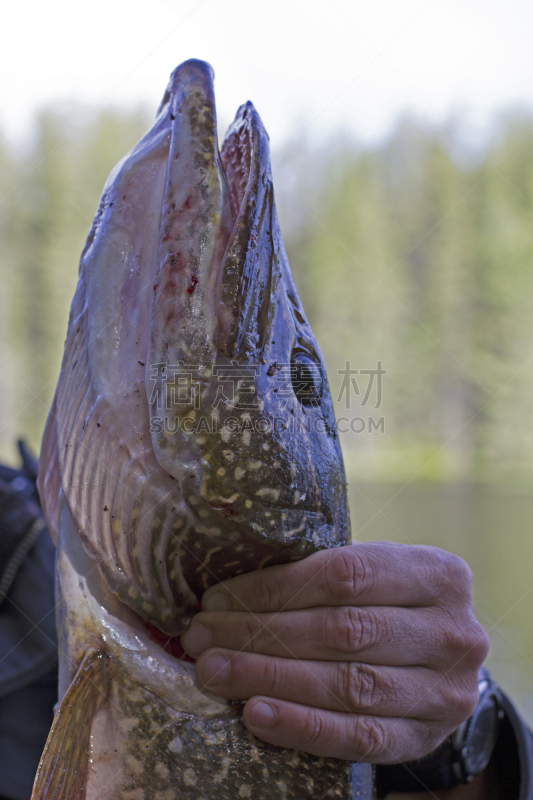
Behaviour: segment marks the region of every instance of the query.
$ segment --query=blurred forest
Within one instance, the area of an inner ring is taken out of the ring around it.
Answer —
[[[292,270],[326,363],[338,418],[356,420],[355,430],[340,435],[347,468],[354,534],[359,540],[382,539],[439,545],[464,556],[474,571],[475,613],[491,635],[490,668],[533,724],[533,639],[531,607],[533,431],[533,119],[518,115],[500,122],[483,152],[466,155],[449,125],[433,129],[409,120],[401,121],[386,141],[370,149],[342,136],[319,147],[301,138],[272,154],[279,217]],[[24,434],[37,451],[60,366],[69,308],[77,278],[77,263],[108,172],[151,124],[145,111],[88,113],[71,107],[44,109],[37,118],[31,143],[16,150],[0,137],[0,458],[15,461],[15,437]],[[359,394],[341,395],[345,363],[353,370],[385,369],[380,407],[374,390],[364,405],[365,383],[357,372]],[[379,426],[369,431],[371,418]]]
[[[300,141],[273,156],[279,215],[292,269],[314,331],[324,354],[335,400],[341,386],[340,368],[375,369],[378,360],[383,364],[383,401],[379,409],[358,406],[355,395],[347,410],[345,396],[337,405],[337,415],[359,418],[356,431],[341,435],[350,476],[390,480],[409,478],[496,480],[529,480],[533,471],[533,149],[530,118],[521,117],[502,122],[483,154],[469,160],[457,154],[447,125],[436,130],[411,121],[401,121],[386,142],[367,149],[343,138],[318,148]],[[108,172],[149,126],[147,113],[108,111],[85,118],[86,112],[69,107],[45,109],[38,116],[31,145],[17,151],[0,138],[0,370],[0,453],[9,456],[17,433],[24,433],[37,448],[60,364],[70,302],[75,287],[78,259]],[[370,417],[383,419],[384,430],[368,431]]]

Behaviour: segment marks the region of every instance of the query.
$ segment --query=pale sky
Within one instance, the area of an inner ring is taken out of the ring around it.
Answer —
[[[0,0],[0,130],[14,143],[27,134],[34,110],[48,101],[80,101],[94,111],[107,104],[132,105],[143,103],[155,111],[170,73],[177,64],[191,56],[206,59],[215,67],[219,118],[228,124],[240,103],[251,98],[261,114],[275,148],[285,144],[303,131],[322,139],[342,127],[367,140],[384,135],[400,112],[410,111],[433,121],[461,111],[473,125],[482,128],[498,109],[518,104],[533,108],[533,64],[531,38],[533,27],[533,4],[528,0],[377,0],[125,0]]]

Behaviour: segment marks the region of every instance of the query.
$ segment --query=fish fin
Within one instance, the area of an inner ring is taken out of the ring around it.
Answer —
[[[43,510],[52,539],[57,544],[58,535],[59,509],[58,505],[61,482],[58,452],[56,413],[56,402],[54,398],[46,424],[42,442],[38,472],[37,486]]]
[[[56,713],[36,775],[31,800],[84,800],[86,793],[86,782],[91,724],[94,714],[107,693],[109,656],[105,650],[90,650],[86,654],[77,672]]]

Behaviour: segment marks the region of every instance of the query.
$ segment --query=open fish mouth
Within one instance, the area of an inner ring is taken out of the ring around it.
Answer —
[[[273,209],[272,186],[268,153],[268,137],[252,104],[241,106],[219,153],[212,68],[204,62],[191,60],[178,67],[172,75],[159,114],[169,113],[172,128],[168,159],[167,182],[164,195],[159,250],[159,269],[154,303],[158,308],[157,320],[161,326],[152,329],[152,344],[158,355],[178,345],[179,355],[213,359],[215,349],[228,357],[237,356],[247,333],[255,337],[258,345],[263,347],[267,336],[272,274],[273,226],[270,219]],[[194,326],[183,324],[183,317],[195,320]]]
[[[110,175],[81,259],[79,282],[72,305],[61,373],[43,441],[39,487],[50,529],[57,535],[61,492],[86,554],[96,563],[111,593],[149,624],[170,637],[181,633],[198,609],[200,595],[213,583],[249,571],[303,557],[315,549],[349,542],[349,527],[343,466],[324,366],[291,276],[276,216],[267,134],[252,103],[241,106],[219,152],[212,68],[193,59],[174,70],[153,127]]]

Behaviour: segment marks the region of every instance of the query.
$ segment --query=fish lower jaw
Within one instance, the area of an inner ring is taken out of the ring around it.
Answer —
[[[64,504],[60,516],[57,565],[57,587],[59,596],[58,625],[60,636],[60,698],[64,695],[87,651],[92,648],[106,650],[117,667],[126,673],[131,681],[142,686],[178,712],[210,717],[226,713],[230,704],[200,691],[195,681],[194,664],[167,652],[152,631],[151,635],[145,622],[109,590],[96,564],[84,551],[66,504]]]

